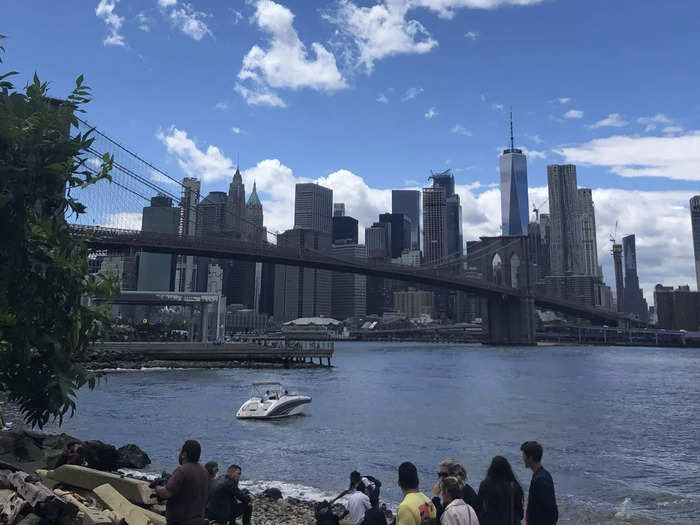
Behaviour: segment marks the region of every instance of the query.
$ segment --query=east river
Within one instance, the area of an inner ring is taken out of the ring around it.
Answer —
[[[369,343],[336,343],[333,369],[278,370],[262,369],[117,371],[108,373],[95,391],[80,390],[77,413],[62,429],[82,439],[99,439],[119,446],[133,441],[149,453],[153,461],[150,472],[174,468],[179,447],[186,438],[198,439],[203,445],[203,461],[214,459],[222,466],[235,462],[243,466],[243,476],[261,488],[273,482],[289,494],[320,499],[346,487],[349,472],[356,469],[381,479],[383,499],[393,508],[400,500],[395,470],[406,459],[418,465],[422,488],[427,494],[436,480],[439,460],[455,456],[467,466],[470,482],[476,490],[493,456],[501,454],[510,460],[526,492],[531,474],[523,467],[518,445],[532,438],[544,445],[544,463],[555,480],[561,523],[700,523],[700,350],[597,347],[494,348],[477,346]],[[306,416],[279,422],[251,422],[235,420],[234,412],[249,396],[251,382],[280,380],[289,388],[314,397]]]

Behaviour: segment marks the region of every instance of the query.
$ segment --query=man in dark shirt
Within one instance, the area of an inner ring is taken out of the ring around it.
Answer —
[[[437,509],[437,520],[439,524],[444,509],[440,498],[442,490],[440,481],[445,477],[451,476],[460,479],[464,485],[462,497],[463,501],[469,505],[478,513],[480,513],[480,503],[477,494],[467,482],[467,473],[465,468],[455,459],[449,458],[442,461],[439,466],[438,480],[433,489],[433,496],[432,500]]]
[[[194,440],[187,440],[183,445],[178,458],[181,466],[177,468],[169,478],[165,487],[161,486],[155,488],[159,497],[166,500],[166,519],[168,525],[202,525],[204,521],[204,513],[208,495],[209,477],[206,471],[199,463],[201,448],[200,444]]]
[[[232,522],[239,516],[243,516],[243,525],[251,525],[252,505],[249,495],[238,487],[238,485],[241,475],[241,467],[234,464],[228,468],[225,476],[216,486],[213,493],[210,497],[207,506],[206,515],[209,520],[225,523]]]
[[[525,466],[533,471],[533,475],[530,484],[528,496],[528,503],[526,513],[526,525],[555,525],[558,520],[558,511],[552,477],[549,472],[542,467],[541,462],[543,451],[542,446],[535,441],[528,441],[521,445],[522,456]]]

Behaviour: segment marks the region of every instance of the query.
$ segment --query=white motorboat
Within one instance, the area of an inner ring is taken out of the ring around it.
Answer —
[[[245,402],[239,409],[236,414],[236,418],[241,419],[279,419],[302,414],[304,409],[311,401],[311,397],[288,392],[287,390],[283,389],[282,384],[277,382],[262,382],[253,384],[252,397]]]

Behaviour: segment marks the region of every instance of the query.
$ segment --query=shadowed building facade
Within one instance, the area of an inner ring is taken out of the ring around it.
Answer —
[[[700,291],[700,195],[696,195],[690,199],[690,206],[691,222],[693,242],[697,286],[696,290]]]
[[[420,192],[416,190],[392,190],[392,213],[399,213],[409,218],[411,222],[411,250],[420,250]]]

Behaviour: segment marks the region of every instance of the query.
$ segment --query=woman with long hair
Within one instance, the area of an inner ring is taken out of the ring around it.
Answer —
[[[523,518],[523,505],[524,493],[507,459],[502,456],[495,456],[492,461],[487,472],[487,477],[480,485],[478,494],[481,510],[479,517],[481,525],[520,525]]]

